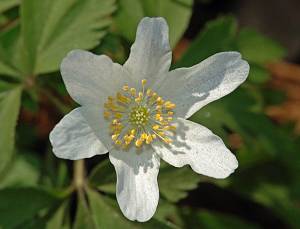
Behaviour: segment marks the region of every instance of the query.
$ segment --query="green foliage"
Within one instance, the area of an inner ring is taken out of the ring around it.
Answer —
[[[237,23],[233,17],[224,17],[208,23],[205,28],[197,37],[194,41],[189,47],[180,60],[176,63],[176,67],[189,67],[196,64],[210,56],[218,52],[232,50],[233,43],[237,28]]]
[[[254,229],[259,227],[257,226],[245,221],[233,216],[229,215],[223,215],[218,213],[205,211],[197,211],[195,212],[189,212],[189,214],[196,215],[196,217],[192,218],[196,221],[188,221],[187,223],[187,227],[193,227],[210,229],[219,228],[229,229],[233,228]]]
[[[52,0],[39,1],[35,0],[23,0],[20,12],[21,16],[22,38],[23,38],[24,52],[23,56],[26,61],[24,64],[24,73],[28,75],[33,74],[37,74],[51,72],[57,70],[62,59],[71,49],[90,49],[99,44],[99,39],[103,37],[106,32],[102,29],[109,25],[111,21],[107,16],[111,14],[115,8],[113,0],[108,0],[104,1],[98,0],[77,1],[69,0],[66,1]]]
[[[10,27],[8,28],[0,34],[0,74],[13,77],[16,78],[20,78],[21,74],[20,71],[21,67],[20,44],[20,28],[18,24],[17,24]]]
[[[3,176],[0,182],[0,188],[10,186],[18,187],[27,186],[34,186],[38,185],[39,176],[40,168],[37,164],[39,162],[37,158],[36,159],[33,155],[27,154],[29,155],[23,155],[18,152],[13,159],[13,161],[9,164],[9,168],[7,168],[5,172],[5,176]]]
[[[158,0],[146,0],[142,1],[136,0],[120,0],[120,7],[117,13],[116,17],[115,24],[117,31],[127,39],[133,42],[135,37],[136,28],[139,22],[144,16],[155,17],[164,17],[168,23],[170,28],[170,43],[173,48],[182,36],[186,29],[191,15],[192,0],[180,0],[176,1],[172,0],[166,0],[162,1]]]
[[[13,7],[17,6],[19,4],[20,0],[3,0],[1,1],[0,2],[0,13],[1,13],[12,8]]]
[[[202,187],[205,182],[212,183],[220,189],[244,198],[250,203],[257,204],[265,208],[290,227],[299,228],[299,219],[300,184],[298,176],[300,169],[299,141],[287,127],[273,123],[264,113],[264,109],[271,102],[283,100],[277,91],[265,90],[265,83],[271,78],[265,64],[280,60],[285,56],[285,49],[275,41],[252,29],[246,28],[238,28],[238,23],[233,16],[221,17],[207,23],[182,56],[172,67],[189,67],[218,52],[238,50],[250,64],[251,70],[247,82],[235,92],[205,107],[195,114],[191,119],[206,126],[221,137],[228,145],[232,132],[240,137],[240,145],[234,150],[239,160],[239,169],[229,178],[223,181],[206,178],[195,173],[187,166],[180,168],[175,168],[162,162],[158,180],[160,191],[160,202],[156,213],[150,221],[143,224],[127,220],[122,214],[115,199],[116,185],[116,176],[114,168],[107,158],[90,159],[86,171],[86,179],[82,187],[76,187],[73,179],[71,162],[55,158],[49,147],[47,135],[43,131],[50,129],[66,111],[72,109],[74,104],[70,102],[58,71],[61,60],[71,49],[90,49],[99,54],[105,53],[117,62],[124,62],[127,57],[129,48],[135,37],[136,27],[141,18],[145,16],[158,16],[165,17],[170,27],[170,36],[172,48],[176,45],[187,28],[192,11],[193,0],[83,0],[1,0],[0,5],[0,228],[78,229],[84,228],[259,228],[256,222],[247,221],[239,215],[231,215],[226,212],[216,212],[209,208],[203,209],[186,199],[192,191]],[[20,109],[22,109],[20,123],[16,129]]]
[[[3,228],[12,228],[21,225],[28,220],[30,220],[39,213],[43,210],[51,207],[57,200],[57,198],[51,194],[45,191],[39,189],[29,188],[9,188],[0,190],[0,226]]]
[[[264,36],[256,31],[252,29],[243,28],[240,32],[238,36],[237,41],[238,48],[247,60],[254,63],[263,64],[270,61],[275,61],[281,59],[285,54],[285,49],[280,45],[276,42]]]
[[[20,105],[21,87],[17,87],[14,89],[0,94],[0,131],[1,129],[0,136],[0,173],[2,172],[11,160],[13,155],[14,147],[15,130],[16,126],[17,118],[19,113]]]
[[[200,180],[200,176],[195,173],[187,166],[183,168],[178,169],[173,167],[169,165],[164,165],[166,166],[161,167],[159,176],[158,181],[160,189],[162,196],[171,202],[176,202],[182,199],[188,195],[188,191],[196,188],[198,183]]]

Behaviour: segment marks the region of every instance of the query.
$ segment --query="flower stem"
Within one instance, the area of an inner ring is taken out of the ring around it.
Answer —
[[[66,105],[59,100],[59,99],[54,96],[48,91],[46,89],[42,89],[44,90],[41,90],[42,94],[46,96],[52,104],[56,106],[56,107],[62,114],[66,114],[70,112],[71,108]]]
[[[74,175],[73,179],[74,185],[77,190],[81,190],[84,187],[85,183],[85,173],[84,160],[82,159],[80,160],[78,160],[74,161]]]

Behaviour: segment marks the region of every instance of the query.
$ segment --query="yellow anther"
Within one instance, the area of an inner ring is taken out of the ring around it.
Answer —
[[[120,122],[119,121],[118,119],[114,119],[112,122],[112,124],[116,125]]]
[[[159,121],[163,121],[163,116],[162,118],[161,113],[160,115],[159,113],[155,115],[155,119]]]
[[[159,97],[155,100],[158,102],[162,101],[162,99],[163,98]]]
[[[172,103],[168,105],[165,105],[165,108],[168,109],[173,109],[177,106],[176,105]]]
[[[169,111],[168,114],[170,116],[172,116],[174,113],[175,112]]]
[[[157,130],[161,127],[159,125],[155,125],[151,128],[154,130]]]
[[[143,86],[145,86],[147,82],[147,81],[148,80],[144,79],[141,81]]]
[[[136,89],[134,88],[130,88],[130,92],[132,96],[135,96],[136,94]]]
[[[149,134],[146,139],[146,144],[150,144],[153,140],[152,135]]]
[[[114,117],[118,119],[120,119],[124,116],[120,113],[114,113]]]
[[[134,138],[134,136],[130,135],[125,135],[124,137],[125,145],[129,145]]]
[[[110,112],[106,111],[105,110],[103,114],[106,119],[110,117]]]
[[[165,135],[165,133],[161,131],[157,133],[159,134],[158,135],[162,137],[166,136]]]
[[[161,110],[162,108],[162,106],[161,105],[157,105],[156,108],[156,110]]]
[[[107,99],[104,105],[105,108],[102,115],[109,120],[109,132],[114,143],[119,146],[125,149],[129,147],[131,144],[141,148],[143,144],[151,144],[156,139],[168,143],[173,142],[167,135],[168,131],[176,130],[176,127],[171,125],[174,113],[172,110],[176,106],[170,101],[166,101],[151,89],[145,87],[147,79],[141,80],[142,87],[142,91],[137,91],[136,88],[131,88],[126,84],[121,88],[120,92],[117,92],[114,97],[110,96]],[[124,133],[126,123],[126,130]]]
[[[119,134],[115,134],[113,135],[112,136],[112,140],[115,141],[116,141],[119,136]]]
[[[163,138],[164,142],[168,144],[172,143],[172,140],[168,138],[164,138],[164,140]]]
[[[125,91],[128,91],[129,90],[129,86],[127,85],[125,85],[121,88]]]
[[[139,139],[135,141],[136,148],[137,147],[141,147],[143,143],[143,140]]]
[[[146,140],[148,135],[146,133],[142,133],[141,138],[142,140]]]
[[[135,102],[140,103],[142,99],[141,97],[137,97],[136,99],[135,97]]]
[[[147,93],[146,91],[147,96],[151,96],[152,94],[152,90],[151,89],[147,89]]]
[[[167,117],[167,121],[172,121],[174,119],[171,117]]]
[[[118,92],[117,94],[117,98],[119,102],[125,103],[129,103],[130,102],[130,98],[127,97]]]
[[[121,145],[122,143],[122,141],[120,140],[116,140],[115,143],[117,145]]]
[[[132,129],[130,132],[131,135],[135,136],[136,132],[136,129]]]
[[[176,127],[171,125],[170,126],[166,126],[162,129],[165,130],[176,130]]]

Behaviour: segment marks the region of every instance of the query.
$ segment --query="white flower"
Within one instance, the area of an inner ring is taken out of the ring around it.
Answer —
[[[205,127],[187,120],[193,114],[205,105],[230,93],[246,80],[249,70],[249,66],[247,62],[241,59],[241,55],[236,52],[224,52],[213,55],[202,62],[190,68],[182,68],[169,71],[172,56],[168,39],[168,26],[163,18],[143,18],[138,27],[135,43],[133,44],[129,58],[123,66],[112,62],[109,57],[102,55],[98,56],[86,51],[78,50],[71,51],[63,61],[61,65],[61,73],[67,89],[73,99],[81,105],[65,116],[56,126],[50,135],[53,151],[57,157],[75,160],[109,152],[109,159],[114,166],[117,174],[117,190],[116,194],[119,205],[124,215],[130,220],[145,221],[149,220],[155,212],[158,203],[159,193],[157,178],[161,158],[170,164],[177,167],[188,165],[197,173],[216,178],[227,178],[238,166],[237,159],[226,147],[221,139]]]

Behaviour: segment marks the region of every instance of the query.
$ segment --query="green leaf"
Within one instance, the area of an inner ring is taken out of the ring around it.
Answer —
[[[73,228],[76,229],[82,229],[86,228],[95,229],[97,228],[93,218],[92,219],[92,214],[90,210],[86,199],[83,192],[78,192],[78,195],[76,215],[74,224]]]
[[[65,224],[64,223],[64,218],[66,213],[67,207],[67,203],[63,203],[62,206],[60,206],[51,218],[51,219],[47,221],[46,225],[46,229],[65,229],[70,228]]]
[[[113,166],[108,159],[107,159],[100,163],[94,168],[89,177],[89,182],[94,186],[101,191],[114,194],[116,191],[116,174]]]
[[[122,35],[127,39],[130,41],[134,41],[136,32],[136,29],[139,22],[144,16],[144,14],[142,6],[142,1],[136,0],[119,0],[118,9],[115,17],[114,18],[114,23],[115,29],[117,33]]]
[[[115,10],[114,0],[88,0],[84,1],[78,0],[67,0],[63,1],[59,0],[23,0],[20,9],[21,19],[22,35],[24,46],[24,74],[28,75],[45,73],[57,70],[62,59],[70,50],[77,49],[90,49],[96,46],[105,33],[105,29],[112,21],[107,17]]]
[[[7,91],[11,90],[16,87],[17,87],[17,85],[12,83],[10,83],[3,81],[0,80],[0,94]]]
[[[196,228],[213,229],[218,228],[226,229],[237,228],[250,229],[259,228],[258,226],[251,223],[243,220],[233,215],[224,214],[207,211],[203,211],[187,210],[189,214],[185,216],[183,216],[189,220],[186,220],[188,229],[189,228],[191,227]]]
[[[265,36],[252,29],[243,28],[240,32],[237,39],[237,44],[240,51],[245,58],[247,60],[254,63],[263,64],[267,62],[279,60],[279,59],[283,58],[286,53],[285,49],[281,45]]]
[[[270,73],[263,67],[257,64],[251,64],[250,72],[249,73],[248,80],[254,83],[261,84],[265,83],[266,82],[270,79]]]
[[[166,223],[162,221],[158,220],[154,218],[149,221],[145,223],[132,222],[125,218],[120,211],[118,206],[115,201],[113,201],[109,198],[102,195],[92,190],[88,190],[87,192],[90,205],[91,213],[95,223],[96,223],[96,228],[109,228],[124,229],[129,228],[127,229],[136,228],[136,229],[143,228],[147,228],[151,229],[154,228],[161,229],[165,229],[176,228],[170,223]]]
[[[176,67],[189,67],[194,65],[200,62],[210,56],[218,52],[224,51],[233,50],[233,45],[236,34],[237,26],[237,21],[232,17],[228,16],[226,17],[222,17],[210,22],[209,21],[202,32],[200,33],[189,47],[180,60],[176,63]]]
[[[122,34],[126,38],[131,41],[135,39],[136,28],[139,22],[144,16],[155,17],[164,17],[168,23],[169,27],[170,39],[170,43],[173,48],[182,36],[186,29],[188,25],[191,16],[192,8],[193,1],[191,0],[146,0],[142,1],[134,0],[119,0],[119,8],[115,20],[115,26],[118,32]]]
[[[277,214],[281,215],[283,219],[287,220],[292,227],[293,228],[298,228],[300,227],[300,223],[299,218],[300,212],[299,208],[296,203],[295,203],[291,200],[290,195],[288,188],[288,187],[280,185],[273,185],[266,183],[259,186],[256,191],[252,194],[254,198],[257,202],[262,203],[267,206],[271,207]]]
[[[9,28],[0,34],[0,74],[2,75],[11,76],[15,78],[19,78],[20,76],[21,62],[20,47],[20,41],[19,37],[20,33],[20,26],[17,24]]]
[[[0,13],[4,12],[5,11],[18,5],[20,1],[21,0],[1,0],[0,3]]]
[[[0,173],[5,168],[10,161],[13,154],[14,148],[15,129],[19,112],[20,107],[21,87],[18,87],[12,90],[1,94],[0,101],[0,147]]]
[[[200,180],[200,176],[194,172],[192,171],[190,167],[177,168],[167,165],[160,169],[158,180],[161,194],[168,200],[172,202],[176,202],[185,197],[188,195],[188,191],[196,188],[198,183]]]
[[[6,189],[0,190],[0,228],[13,228],[21,224],[27,220],[31,219],[38,214],[41,210],[46,209],[50,207],[57,201],[56,197],[45,191],[39,189],[29,188],[10,188]]]
[[[170,41],[171,47],[175,46],[187,28],[191,15],[192,10],[191,9],[193,2],[192,0],[163,0],[165,1],[157,0],[144,0],[142,2],[144,11],[146,16],[155,17],[159,16],[165,18],[169,25]]]
[[[285,132],[282,128],[278,127],[264,114],[262,110],[253,111],[253,106],[256,105],[256,100],[253,95],[251,90],[242,87],[234,92],[218,101],[210,104],[203,108],[194,115],[191,120],[202,124],[210,129],[217,134],[221,136],[225,142],[229,134],[225,129],[229,130],[229,132],[237,133],[242,138],[242,151],[239,152],[238,157],[240,166],[239,167],[240,170],[244,169],[262,161],[268,160],[274,157],[278,157],[282,154],[293,154],[295,147],[295,145],[290,135]]]
[[[0,188],[6,187],[17,186],[36,186],[40,177],[39,171],[40,173],[40,171],[37,165],[36,166],[37,162],[38,159],[33,156],[35,155],[30,154],[26,155],[26,154],[23,155],[19,153],[15,155],[14,159],[9,167],[5,172],[5,176],[1,178],[0,184]]]
[[[91,209],[93,219],[96,224],[97,228],[132,228],[130,221],[128,221],[118,212],[107,202],[105,197],[100,195],[96,192],[92,190],[88,190],[87,194],[88,194],[89,201]]]

